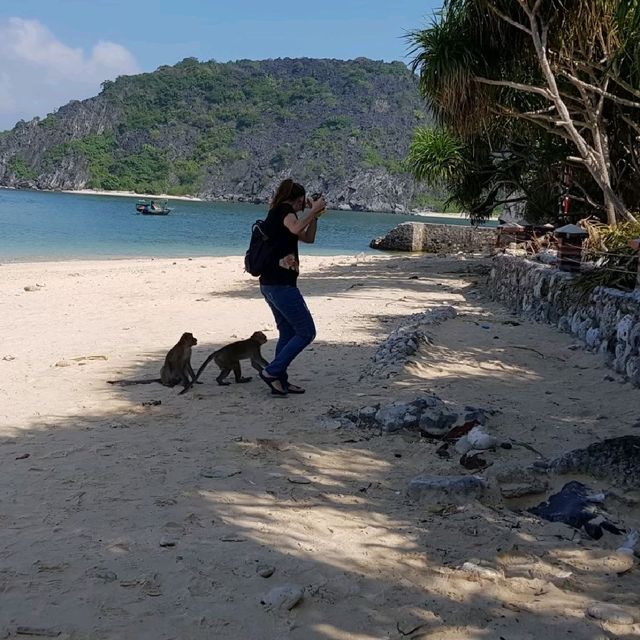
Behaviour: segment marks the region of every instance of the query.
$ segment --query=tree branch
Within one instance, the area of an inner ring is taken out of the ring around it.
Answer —
[[[494,86],[499,86],[536,94],[551,100],[551,94],[548,89],[541,87],[508,81],[498,80],[494,80],[474,75],[473,80],[482,84]]]
[[[524,25],[510,18],[506,15],[499,11],[492,3],[488,3],[487,7],[501,19],[509,24],[531,36],[531,30]]]
[[[638,135],[640,138],[640,125],[629,118],[625,114],[621,114],[621,117],[623,121],[635,131]]]
[[[611,66],[605,66],[597,62],[591,61],[575,61],[577,65],[583,68],[588,73],[594,77],[593,71],[594,69],[598,71],[602,74],[606,74],[607,78],[632,95],[640,99],[640,90],[635,88],[620,77],[614,73],[611,72]]]
[[[596,209],[601,209],[603,208],[602,204],[596,202],[591,198],[582,185],[578,182],[574,181],[573,187],[577,188],[582,194],[582,199],[575,196],[570,196],[574,199],[585,202],[591,206]]]
[[[578,88],[582,88],[584,90],[590,91],[608,99],[617,104],[636,108],[640,108],[640,102],[635,102],[621,98],[592,84],[583,81],[578,78],[566,70],[559,69],[558,73],[563,76]]]
[[[520,116],[524,117],[541,115],[550,113],[556,110],[555,105],[551,105],[545,108],[534,111],[524,112],[511,112],[510,115],[516,116]]]

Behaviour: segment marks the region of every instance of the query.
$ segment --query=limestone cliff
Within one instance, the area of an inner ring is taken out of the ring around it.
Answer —
[[[44,189],[73,189],[88,188],[201,196],[208,199],[266,202],[280,179],[292,175],[313,191],[323,191],[333,207],[358,210],[401,211],[409,208],[426,187],[417,185],[401,166],[414,128],[428,117],[416,92],[415,78],[402,63],[383,63],[360,58],[354,61],[295,59],[217,63],[187,59],[176,65],[106,83],[98,96],[84,101],[73,101],[47,117],[17,124],[12,131],[0,133],[0,185]]]

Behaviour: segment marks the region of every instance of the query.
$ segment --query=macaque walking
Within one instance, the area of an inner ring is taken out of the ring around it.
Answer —
[[[214,360],[220,369],[220,373],[216,379],[219,385],[229,385],[224,379],[233,371],[236,383],[243,383],[251,381],[251,377],[242,377],[241,372],[240,360],[250,359],[252,367],[259,372],[268,364],[261,354],[261,346],[266,343],[267,339],[264,333],[257,331],[248,339],[238,341],[225,346],[211,354],[200,367],[192,383],[197,383],[200,376],[211,360]]]

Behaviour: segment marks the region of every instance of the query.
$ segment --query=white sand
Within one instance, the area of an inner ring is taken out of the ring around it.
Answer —
[[[411,211],[410,213],[417,216],[433,218],[454,219],[464,220],[470,223],[470,218],[468,213],[464,212],[435,212],[426,210],[424,211]],[[489,221],[498,219],[497,216],[492,216]]]
[[[77,190],[62,190],[63,193],[86,195],[116,196],[123,197],[135,197],[141,199],[172,200],[197,201],[203,201],[203,199],[195,196],[183,196],[164,194],[146,194],[129,191],[118,191],[86,189],[79,189]]]
[[[449,218],[464,219],[469,220],[468,214],[461,212],[437,212],[426,210],[422,211],[412,211],[410,214],[423,217],[444,218]]]
[[[620,576],[606,569],[599,557],[619,542],[608,534],[599,542],[577,539],[566,526],[543,524],[500,505],[472,503],[461,510],[432,510],[409,503],[403,496],[408,480],[420,473],[460,473],[458,459],[443,460],[434,453],[439,444],[407,434],[384,435],[336,428],[322,416],[332,407],[355,408],[433,391],[449,402],[489,405],[503,411],[489,421],[492,433],[525,441],[548,456],[611,435],[627,433],[638,412],[640,391],[602,378],[609,373],[592,354],[568,349],[573,340],[549,327],[523,321],[519,327],[502,323],[513,318],[502,308],[472,295],[477,277],[459,273],[469,262],[442,259],[370,257],[365,259],[305,257],[300,284],[318,325],[318,340],[292,365],[291,380],[308,387],[307,395],[273,399],[261,381],[218,388],[213,368],[204,373],[204,384],[186,396],[158,385],[118,388],[106,384],[107,379],[156,377],[165,353],[184,331],[192,331],[200,341],[194,352],[195,367],[215,348],[260,329],[267,332],[266,357],[272,353],[276,334],[273,320],[254,280],[242,273],[240,257],[7,264],[0,266],[0,402],[1,502],[0,637],[15,637],[17,626],[43,627],[77,640],[321,639],[548,640],[640,637],[640,625],[619,627],[585,617],[585,608],[594,601],[611,600],[638,612],[640,581],[637,569]],[[358,378],[376,347],[404,316],[438,304],[454,304],[461,315],[434,329],[434,344],[397,378]],[[305,587],[304,601],[289,613],[268,612],[259,601],[271,588],[289,583]],[[537,458],[530,450],[518,447],[486,454],[491,462],[527,465]],[[478,578],[457,568],[473,558],[503,569],[506,577]],[[267,580],[255,572],[261,564],[276,568]],[[627,508],[620,507],[622,517],[638,517]],[[44,285],[31,293],[24,286]],[[141,405],[159,399],[160,406]]]

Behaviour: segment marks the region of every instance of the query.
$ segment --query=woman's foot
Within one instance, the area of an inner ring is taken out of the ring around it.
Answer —
[[[305,393],[305,389],[297,385],[291,384],[287,382],[285,386],[288,393],[295,394],[301,394]]]
[[[259,377],[270,387],[272,395],[285,396],[287,395],[287,390],[284,385],[282,381],[278,378],[269,376],[262,371],[259,373]]]

